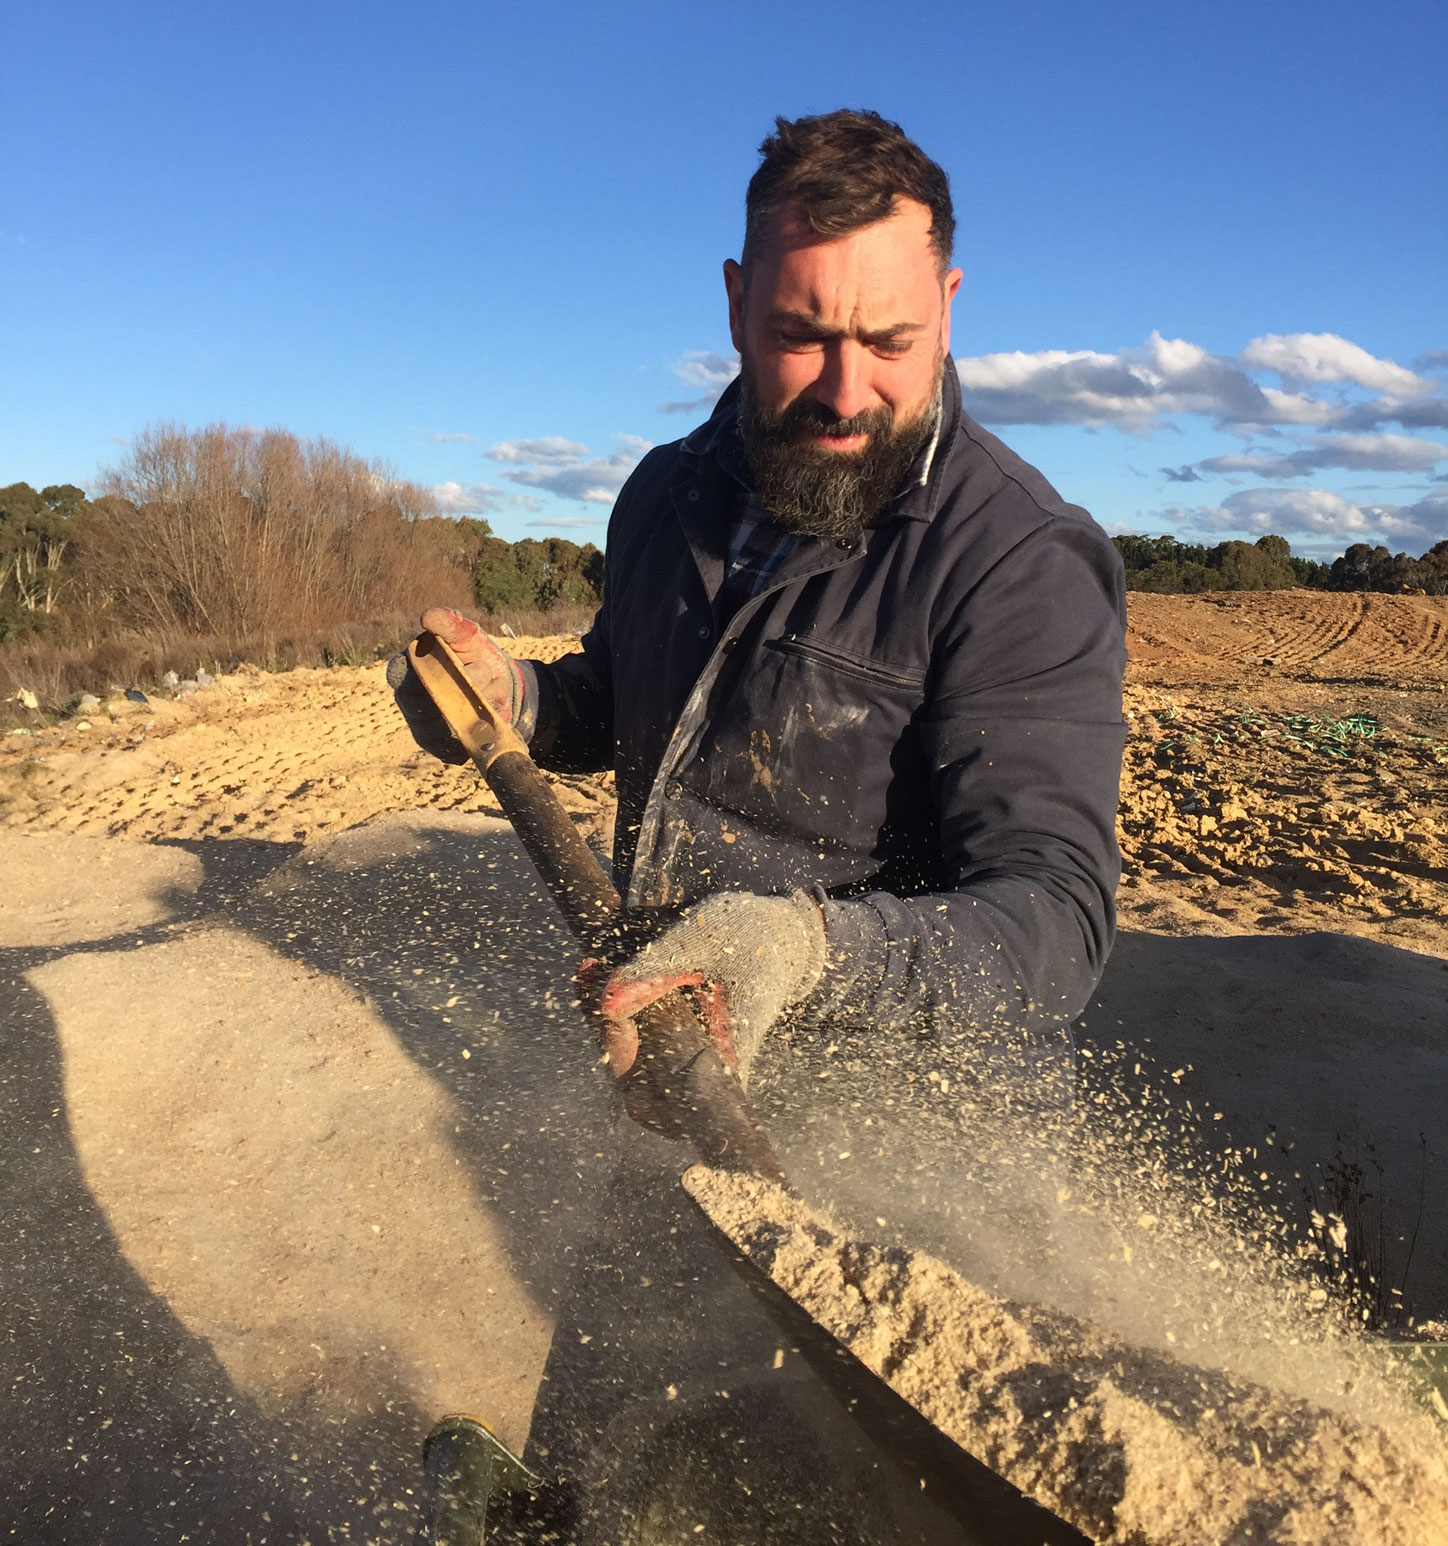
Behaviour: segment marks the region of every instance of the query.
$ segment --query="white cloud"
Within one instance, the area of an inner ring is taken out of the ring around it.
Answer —
[[[587,503],[611,505],[632,470],[652,444],[637,435],[617,435],[618,450],[610,457],[593,457],[587,446],[555,436],[498,443],[487,452],[491,459],[517,468],[503,474],[509,481]]]
[[[1448,493],[1433,493],[1411,505],[1359,504],[1338,493],[1318,489],[1263,488],[1234,492],[1219,505],[1192,509],[1176,506],[1160,513],[1173,523],[1208,533],[1243,531],[1253,535],[1274,534],[1375,542],[1421,551],[1448,536]]]
[[[698,394],[686,400],[669,402],[658,405],[658,411],[668,413],[695,412],[709,409],[739,372],[740,364],[737,355],[725,356],[707,351],[688,351],[672,368],[674,374],[685,386]]]
[[[740,371],[738,354],[727,356],[701,351],[688,351],[673,368],[674,373],[684,385],[696,388],[714,388],[721,393]]]
[[[967,411],[987,424],[1110,426],[1141,435],[1174,416],[1202,417],[1237,435],[1310,427],[1369,431],[1391,421],[1412,429],[1448,426],[1448,399],[1434,396],[1434,383],[1334,335],[1269,335],[1253,340],[1236,360],[1212,353],[1185,339],[1169,339],[1154,331],[1140,348],[1114,352],[1049,350],[964,357],[955,362]],[[1386,394],[1368,401],[1350,401],[1342,393],[1353,386]],[[1251,370],[1269,371],[1281,377],[1283,386],[1254,381]],[[1332,397],[1301,389],[1326,383],[1339,385]]]
[[[535,496],[507,493],[489,484],[462,485],[454,480],[431,486],[430,490],[438,510],[447,515],[485,514],[508,509],[535,511],[542,509],[540,501]]]
[[[1342,410],[1338,405],[1307,395],[1290,392],[1264,385],[1261,390],[1270,411],[1266,417],[1258,421],[1243,419],[1230,426],[1240,433],[1249,432],[1257,424],[1272,426],[1330,425],[1340,419]]]
[[[571,530],[576,529],[592,529],[604,524],[599,518],[583,516],[564,516],[553,518],[544,517],[531,520],[525,523],[529,527]]]
[[[1242,474],[1271,479],[1292,479],[1332,466],[1352,470],[1412,473],[1427,471],[1448,456],[1448,444],[1395,434],[1359,435],[1344,434],[1321,436],[1308,445],[1288,453],[1277,455],[1230,453],[1202,460],[1189,470],[1225,475]]]
[[[1430,429],[1448,429],[1448,397],[1425,395],[1406,399],[1378,398],[1345,406],[1336,422],[1341,428],[1355,430],[1371,430],[1385,423],[1394,422],[1405,428]]]
[[[1397,398],[1430,391],[1433,384],[1391,361],[1376,357],[1348,340],[1331,333],[1285,335],[1269,334],[1252,340],[1240,354],[1241,363],[1248,368],[1272,371],[1287,380],[1303,383],[1350,382]]]
[[[485,453],[490,460],[507,464],[568,464],[588,454],[588,446],[556,436],[497,442]]]
[[[967,411],[984,422],[1112,426],[1142,434],[1165,416],[1180,414],[1207,416],[1226,426],[1325,422],[1332,407],[1299,394],[1263,389],[1231,361],[1182,339],[1166,339],[1155,330],[1140,349],[1105,354],[1094,351],[1015,352],[963,358],[955,362]]]
[[[459,432],[435,432],[427,437],[429,443],[437,444],[446,443],[477,443],[477,437],[467,433]]]

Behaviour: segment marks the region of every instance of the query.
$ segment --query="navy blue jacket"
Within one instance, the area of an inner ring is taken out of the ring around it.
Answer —
[[[707,448],[738,396],[731,387],[707,424],[682,441],[650,451],[621,492],[608,529],[603,600],[581,654],[533,667],[537,717],[532,746],[540,764],[561,771],[617,770],[616,880],[632,908],[673,907],[725,888],[770,893],[813,887],[824,900],[830,965],[803,1016],[871,1026],[1058,1022],[1079,1013],[1098,979],[1112,940],[1119,859],[1114,826],[1123,741],[1124,593],[1121,561],[1100,527],[961,410],[955,372],[947,369],[940,440],[925,484],[911,486],[853,542],[802,540],[762,592],[721,623],[718,603],[738,488]]]

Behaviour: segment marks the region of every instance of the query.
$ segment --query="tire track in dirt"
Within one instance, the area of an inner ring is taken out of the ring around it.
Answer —
[[[1326,597],[1326,606],[1293,604],[1293,599],[1274,597],[1276,615],[1283,620],[1278,624],[1281,634],[1274,652],[1278,664],[1307,664],[1319,658],[1353,632],[1359,623],[1359,611],[1354,597]]]
[[[1430,605],[1422,605],[1430,598],[1404,598],[1412,601],[1411,610],[1405,610],[1399,648],[1406,664],[1432,667],[1448,662],[1448,618]]]
[[[1448,631],[1438,619],[1428,618],[1422,646],[1419,651],[1420,656],[1426,660],[1436,662],[1448,657]]]
[[[1345,625],[1338,629],[1311,663],[1315,665],[1355,642],[1367,624],[1370,616],[1375,618],[1374,599],[1365,595],[1343,598],[1351,602],[1352,610]],[[1381,652],[1370,648],[1365,653],[1369,663],[1373,662]],[[1371,644],[1371,635],[1362,642]]]

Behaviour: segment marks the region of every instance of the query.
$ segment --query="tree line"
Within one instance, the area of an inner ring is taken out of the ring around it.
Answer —
[[[1330,563],[1294,556],[1285,537],[1268,534],[1253,542],[1227,541],[1212,545],[1183,543],[1170,536],[1150,537],[1123,535],[1112,539],[1123,559],[1128,590],[1162,593],[1195,593],[1228,590],[1274,590],[1298,587],[1335,591],[1368,591],[1448,595],[1448,540],[1437,543],[1420,557],[1392,553],[1385,547],[1357,542]]]
[[[23,482],[0,488],[0,643],[42,639],[84,647],[125,634],[153,639],[294,636],[340,624],[408,615],[430,601],[473,608],[487,614],[595,606],[601,590],[602,553],[560,538],[505,543],[482,519],[439,516],[428,492],[329,440],[305,440],[285,431],[161,425],[139,435],[118,465],[102,475],[96,497],[69,483],[36,489]]]
[[[154,640],[292,637],[339,625],[406,618],[431,601],[472,608],[486,616],[593,608],[601,596],[603,559],[598,547],[556,537],[505,542],[481,519],[440,517],[428,492],[331,441],[302,439],[287,431],[161,425],[138,435],[119,464],[102,475],[95,498],[73,485],[0,487],[0,643],[40,638],[83,647],[126,635]],[[1330,563],[1295,556],[1281,535],[1209,545],[1128,535],[1114,538],[1131,590],[1162,592],[1307,588],[1448,594],[1448,540],[1416,558],[1359,542]]]

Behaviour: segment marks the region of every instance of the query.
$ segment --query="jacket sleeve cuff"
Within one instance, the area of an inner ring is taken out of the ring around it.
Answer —
[[[810,893],[823,915],[826,948],[824,968],[818,983],[798,1009],[807,1020],[836,1016],[846,1006],[857,1005],[860,1000],[873,1001],[885,976],[890,944],[884,919],[867,898],[840,901],[829,898],[822,888],[815,886]]]
[[[515,662],[521,687],[519,711],[514,720],[514,728],[525,744],[531,743],[536,728],[541,689],[539,675],[533,661],[518,658]]]

